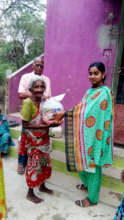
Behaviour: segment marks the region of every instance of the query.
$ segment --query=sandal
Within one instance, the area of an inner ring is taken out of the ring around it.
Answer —
[[[88,191],[87,186],[86,188],[83,184],[80,184],[76,185],[76,188],[86,192]]]
[[[91,201],[87,198],[83,200],[77,200],[76,199],[75,204],[81,207],[83,207],[94,206],[98,204],[96,203],[89,202]]]

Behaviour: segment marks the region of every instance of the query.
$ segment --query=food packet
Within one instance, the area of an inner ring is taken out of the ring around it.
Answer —
[[[43,103],[41,103],[41,107],[42,111],[43,121],[48,124],[52,122],[53,115],[57,112],[63,110],[64,110],[63,106],[60,101],[56,100],[56,98],[52,97],[48,99]],[[53,120],[54,122],[54,119]]]

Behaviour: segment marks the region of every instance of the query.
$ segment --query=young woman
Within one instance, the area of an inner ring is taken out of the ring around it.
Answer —
[[[22,117],[22,121],[24,129],[21,140],[19,152],[20,155],[25,155],[25,150],[28,156],[28,159],[25,172],[27,184],[29,188],[27,195],[27,199],[35,203],[39,203],[43,201],[43,199],[37,197],[34,193],[34,187],[39,187],[40,192],[45,192],[51,194],[54,192],[45,186],[45,180],[49,178],[51,175],[52,168],[51,167],[50,154],[49,156],[50,150],[49,128],[49,127],[53,125],[53,126],[58,125],[54,123],[48,125],[44,122],[43,121],[42,116],[42,112],[41,108],[43,100],[43,94],[45,90],[45,84],[41,77],[39,76],[33,76],[29,85],[30,92],[32,93],[32,98],[28,98],[23,101],[21,112]]]
[[[92,86],[89,90],[88,89],[81,102],[71,110],[66,112],[62,112],[56,113],[55,117],[59,119],[65,116],[65,139],[66,153],[67,169],[70,171],[77,171],[81,179],[82,183],[81,185],[77,185],[77,188],[88,192],[88,197],[82,200],[75,201],[76,205],[83,207],[85,207],[98,204],[99,198],[99,194],[101,185],[102,177],[102,167],[108,167],[112,165],[112,131],[113,125],[112,106],[112,101],[111,90],[106,86],[104,86],[105,74],[105,67],[103,63],[99,62],[94,62],[89,67],[89,79]]]

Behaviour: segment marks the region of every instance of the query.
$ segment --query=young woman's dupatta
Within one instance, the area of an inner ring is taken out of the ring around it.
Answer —
[[[78,171],[78,172],[89,169],[95,169],[96,165],[106,167],[112,166],[112,130],[113,126],[112,109],[112,104],[111,91],[107,86],[103,86],[96,89],[91,88],[87,92],[80,103],[71,110],[66,112],[65,117],[65,146],[67,167],[68,171]]]

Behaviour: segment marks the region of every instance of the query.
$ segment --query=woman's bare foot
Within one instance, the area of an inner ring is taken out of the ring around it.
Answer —
[[[45,186],[45,183],[44,183],[40,185],[39,190],[39,191],[44,192],[49,194],[53,194],[53,190],[49,189]]]
[[[29,190],[27,194],[26,198],[34,203],[40,203],[44,201],[44,200],[39,198],[34,194],[33,189],[29,188]]]

